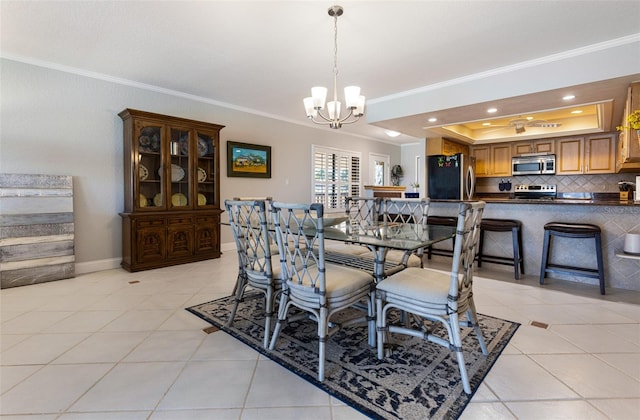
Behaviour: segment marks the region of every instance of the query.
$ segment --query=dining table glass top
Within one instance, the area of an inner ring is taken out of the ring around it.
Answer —
[[[425,226],[420,224],[404,223],[387,223],[381,222],[375,225],[366,226],[352,225],[345,221],[339,224],[324,228],[324,238],[348,243],[408,251],[413,251],[422,248],[428,247],[437,242],[451,238],[455,236],[456,228],[451,226],[429,225]]]
[[[347,243],[363,245],[376,248],[394,249],[406,251],[412,251],[430,246],[438,242],[455,237],[456,228],[451,226],[435,225],[429,225],[425,226],[420,224],[391,222],[380,222],[376,224],[363,225],[350,223],[345,216],[340,218],[331,218],[328,226],[324,225],[324,239],[340,241]],[[305,224],[302,228],[312,237],[315,233],[315,227]],[[273,222],[269,221],[268,228],[271,232],[275,230]],[[229,225],[229,221],[222,221],[222,225]]]

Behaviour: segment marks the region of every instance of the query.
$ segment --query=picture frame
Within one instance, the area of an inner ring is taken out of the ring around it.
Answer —
[[[271,147],[269,146],[230,141],[227,141],[227,177],[271,178]]]

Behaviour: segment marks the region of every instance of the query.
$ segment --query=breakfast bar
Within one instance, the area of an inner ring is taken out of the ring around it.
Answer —
[[[640,232],[640,202],[615,200],[615,194],[607,194],[587,196],[577,199],[570,198],[559,195],[553,200],[527,199],[517,199],[508,194],[491,194],[477,198],[487,202],[484,217],[502,219],[519,219],[522,223],[523,248],[525,271],[527,275],[539,276],[541,261],[545,224],[552,221],[558,222],[585,223],[597,225],[601,228],[606,287],[640,291],[640,257],[623,253],[625,233]],[[575,242],[562,246],[561,242],[567,238],[553,238],[558,240],[560,245],[554,249],[551,258],[559,264],[576,265],[586,267],[595,267],[595,253],[593,240],[582,240],[577,247]],[[491,232],[487,232],[485,242],[485,253],[504,254],[511,252],[511,243]],[[441,216],[454,216],[459,200],[431,200],[430,214]],[[597,279],[591,279],[569,275],[555,274],[551,277],[597,285]]]

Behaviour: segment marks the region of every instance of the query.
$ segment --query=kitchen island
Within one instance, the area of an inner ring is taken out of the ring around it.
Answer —
[[[508,194],[495,194],[477,198],[486,202],[484,217],[489,218],[516,219],[522,221],[523,248],[525,271],[527,275],[539,276],[544,234],[544,225],[549,222],[588,223],[600,226],[602,233],[603,255],[605,270],[605,286],[614,288],[640,291],[640,257],[624,254],[623,250],[625,234],[631,232],[640,233],[640,203],[632,201],[621,201],[608,197],[595,196],[590,199],[566,199],[562,198],[551,200],[510,198]],[[554,263],[590,267],[595,267],[595,242],[591,239],[578,239],[554,238],[555,243],[550,258]],[[486,232],[484,253],[488,255],[512,255],[512,244],[510,236],[504,233]],[[438,200],[432,199],[429,214],[441,216],[455,216],[459,200]],[[597,285],[597,279],[551,273],[547,277],[557,278]],[[599,293],[596,286],[593,293]]]

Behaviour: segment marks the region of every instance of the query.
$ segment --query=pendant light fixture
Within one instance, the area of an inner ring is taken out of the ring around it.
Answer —
[[[356,86],[349,86],[345,87],[345,103],[348,114],[342,119],[340,115],[341,109],[341,104],[337,98],[337,77],[338,73],[337,62],[337,51],[338,47],[337,40],[338,35],[337,30],[337,18],[343,14],[343,7],[336,5],[328,8],[328,14],[334,18],[334,48],[333,89],[333,101],[326,103],[326,115],[322,112],[325,108],[325,103],[327,95],[327,87],[313,87],[311,90],[312,97],[303,98],[307,117],[317,124],[325,124],[334,129],[338,129],[344,124],[348,124],[356,122],[364,113],[365,97],[360,94],[360,88]]]

